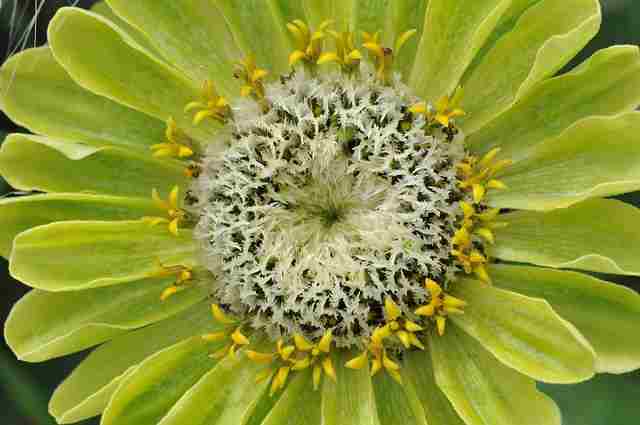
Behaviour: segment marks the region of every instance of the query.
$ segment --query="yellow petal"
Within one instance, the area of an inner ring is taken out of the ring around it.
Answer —
[[[411,347],[411,343],[409,335],[409,332],[403,331],[399,331],[395,334],[404,346],[407,349]]]
[[[294,341],[295,345],[299,351],[307,352],[312,350],[314,346],[305,339],[304,336],[300,335],[301,334],[298,334],[294,335]]]
[[[493,244],[495,243],[495,237],[492,231],[488,228],[479,228],[475,230],[476,235],[477,234],[487,241],[488,243]]]
[[[492,179],[487,183],[487,187],[491,189],[503,190],[507,188],[507,187],[502,181],[494,179]]]
[[[237,328],[232,334],[231,337],[233,341],[236,345],[249,345],[250,343],[249,339],[241,332],[241,328]]]
[[[401,314],[402,313],[400,309],[396,303],[394,302],[392,298],[387,296],[385,299],[385,312],[387,320],[392,321],[397,319]]]
[[[275,358],[275,355],[271,353],[267,354],[268,353],[262,353],[251,350],[247,350],[246,353],[247,357],[252,361],[262,364],[268,364],[273,362]]]
[[[297,50],[293,52],[292,52],[289,57],[289,66],[293,66],[298,62],[306,57],[306,55],[303,51]]]
[[[346,362],[345,365],[346,368],[358,370],[363,368],[366,367],[368,360],[368,352],[364,351],[362,354]]]
[[[315,365],[313,371],[313,385],[314,391],[317,391],[319,387],[321,378],[322,370],[320,366],[321,365]]]
[[[217,321],[224,324],[232,324],[236,321],[230,318],[229,318],[217,304],[212,304],[211,307],[212,314],[216,320]]]
[[[382,367],[382,363],[380,359],[374,359],[372,362],[371,369],[371,373],[370,371],[371,376],[374,376],[375,375],[380,371]]]
[[[401,374],[396,370],[387,370],[387,371],[392,378],[399,384],[401,385],[403,384]]]
[[[255,382],[259,384],[260,383],[270,378],[273,372],[274,371],[270,368],[268,368],[259,373],[256,377]]]
[[[395,46],[395,50],[394,54],[398,55],[398,53],[406,43],[410,39],[417,34],[417,30],[416,29],[412,29],[405,32],[400,35],[396,41]]]
[[[333,62],[342,63],[341,59],[336,52],[327,52],[322,54],[319,58],[317,62],[318,65],[327,64],[325,63]]]
[[[247,97],[251,95],[253,91],[253,87],[246,85],[245,85],[241,87],[240,93],[242,97]]]
[[[410,332],[417,332],[422,331],[425,329],[423,327],[411,321],[407,320],[405,322],[405,329],[406,329]]]
[[[164,301],[184,288],[180,288],[174,285],[168,287],[161,293],[160,300]]]
[[[332,341],[332,330],[329,330],[325,332],[325,333],[318,344],[318,346],[319,350],[325,353],[329,353]]]
[[[226,334],[223,332],[214,332],[216,333],[211,333],[203,335],[202,336],[201,338],[206,341],[211,342],[215,342],[223,340],[226,338]]]
[[[409,108],[409,112],[413,114],[425,114],[427,111],[427,107],[425,102],[421,102],[416,104],[415,104]]]
[[[415,310],[414,314],[421,316],[433,316],[435,313],[435,306],[431,304],[427,305],[422,306]]]
[[[322,367],[324,371],[325,374],[331,378],[334,382],[337,381],[337,378],[334,366],[332,361],[330,357],[325,357],[322,362]]]
[[[168,228],[170,233],[174,235],[174,236],[178,236],[179,232],[178,225],[179,227],[179,220],[178,218],[174,218],[169,224]]]
[[[387,356],[386,352],[384,352],[383,355],[383,364],[386,370],[400,370],[400,368],[399,364],[398,364],[392,360]]]
[[[484,198],[486,191],[486,190],[483,185],[479,184],[474,184],[473,187],[473,198],[475,203],[480,203]]]
[[[444,335],[446,323],[446,317],[442,316],[437,316],[436,318],[437,330],[439,335],[442,336]]]
[[[415,334],[411,333],[409,335],[411,344],[416,347],[417,347],[422,350],[426,349],[425,348],[421,341],[418,338]]]

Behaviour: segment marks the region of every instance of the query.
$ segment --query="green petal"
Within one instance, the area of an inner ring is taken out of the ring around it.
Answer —
[[[10,271],[15,278],[35,288],[52,291],[78,290],[129,282],[146,278],[161,270],[159,262],[165,266],[176,265],[193,266],[196,247],[191,230],[181,230],[179,236],[172,235],[164,225],[152,227],[140,221],[118,222],[77,222],[71,221],[55,223],[34,228],[24,232],[16,237],[10,263]]]
[[[563,425],[629,425],[637,423],[640,412],[638,401],[640,397],[640,370],[631,374],[619,375],[612,375],[606,374],[598,375],[591,380],[577,385],[541,385],[541,390],[551,396],[558,404],[562,413]]]
[[[490,267],[490,274],[495,286],[532,296],[546,299],[561,316],[575,325],[593,346],[597,354],[596,366],[597,372],[624,373],[640,368],[640,340],[635,337],[640,319],[640,295],[631,289],[578,273],[522,266],[495,265]]]
[[[372,33],[385,30],[385,22],[388,10],[392,7],[388,0],[352,0],[352,27],[358,35],[363,31]],[[392,46],[395,40],[393,36],[384,32],[383,38],[388,46]]]
[[[0,149],[0,173],[13,187],[27,191],[33,190],[52,192],[93,192],[103,194],[140,197],[149,198],[153,188],[163,189],[177,185],[186,188],[188,179],[184,174],[184,167],[177,161],[164,161],[153,158],[148,154],[141,154],[114,147],[99,147],[80,142],[61,141],[37,136],[14,134],[8,136]]]
[[[419,397],[411,381],[407,381],[406,374],[403,374],[403,384],[401,385],[390,377],[385,371],[382,371],[373,378],[374,389],[376,397],[377,414],[381,425],[394,425],[398,424],[409,425],[432,425],[427,423],[426,415]]]
[[[450,326],[443,337],[432,336],[429,344],[433,360],[436,383],[449,399],[458,413],[464,420],[467,425],[560,425],[561,419],[560,412],[553,401],[537,390],[533,380],[500,363],[476,341],[457,330],[455,326]]]
[[[321,425],[321,391],[313,391],[311,369],[308,369],[295,374],[289,378],[290,381],[277,402],[271,411],[260,425]]]
[[[64,7],[60,9],[50,23],[48,35],[51,48],[56,59],[77,83],[93,92],[165,121],[172,115],[182,130],[201,141],[208,141],[218,126],[211,121],[195,127],[192,122],[192,117],[183,112],[185,105],[201,97],[201,82],[193,82],[142,50],[121,30],[109,21],[99,16],[80,9]],[[81,35],[91,34],[90,38]]]
[[[164,214],[150,199],[118,197],[75,193],[61,193],[8,198],[0,200],[0,219],[3,225],[0,235],[0,255],[8,257],[11,250],[14,238],[20,233],[34,227],[59,221],[80,220],[133,220],[145,216],[154,216]]]
[[[202,378],[205,374],[216,366],[216,361],[208,356],[212,350],[216,350],[216,346],[206,342],[198,335],[192,338],[160,351],[142,362],[138,368],[124,379],[118,389],[113,395],[102,417],[101,425],[156,425],[170,410],[178,400]]]
[[[450,315],[451,320],[468,334],[476,339],[501,362],[528,376],[539,381],[558,383],[575,383],[591,378],[595,371],[595,357],[593,349],[584,338],[573,326],[558,315],[545,300],[526,296],[484,285],[478,281],[464,279],[456,282],[452,294],[468,303],[463,315]]]
[[[216,83],[216,87],[226,96],[237,96],[238,84],[233,77],[233,62],[241,59],[241,54],[228,27],[222,14],[211,0],[199,0],[184,2],[177,2],[173,0],[106,0],[109,5],[120,17],[145,34],[158,51],[166,58],[167,62],[177,67],[188,76],[199,82],[210,80]]]
[[[640,144],[637,143],[640,132],[640,113],[633,112],[615,117],[595,117],[583,120],[568,129],[557,138],[549,139],[533,148],[529,157],[509,168],[499,177],[507,186],[506,190],[490,192],[488,200],[493,207],[541,210],[566,207],[592,197],[610,196],[640,189]]]
[[[314,27],[327,20],[335,20],[334,26],[341,31],[345,29],[347,25],[353,22],[354,11],[355,5],[358,0],[301,0],[302,7],[305,13],[307,21]]]
[[[379,425],[377,417],[375,396],[368,368],[357,370],[350,370],[343,366],[346,362],[359,354],[340,349],[334,356],[333,360],[337,377],[337,383],[324,376],[322,390],[322,411],[323,425]]]
[[[77,85],[54,59],[48,47],[25,50],[9,59],[0,69],[0,101],[3,110],[13,121],[34,132],[57,138],[64,138],[108,145],[115,145],[148,152],[149,147],[164,140],[165,124],[157,119],[120,105],[108,99],[93,94]]]
[[[225,425],[230,424],[245,425],[252,414],[259,400],[265,394],[269,384],[268,380],[261,383],[255,383],[255,376],[266,366],[257,364],[248,360],[242,352],[234,357],[227,357],[222,360],[182,397],[165,417],[157,425]]]
[[[205,298],[208,292],[206,288],[200,287],[189,288],[161,302],[160,297],[164,289],[173,283],[175,278],[166,278],[144,279],[127,285],[64,293],[51,293],[38,290],[34,290],[22,298],[14,307],[5,324],[5,337],[10,347],[21,360],[37,362],[77,352],[111,339],[130,330],[144,326],[172,316]]]
[[[428,100],[435,101],[442,96],[451,94],[458,84],[465,70],[492,31],[511,2],[510,0],[475,0],[471,2],[460,0],[430,0],[427,9],[423,35],[418,48],[416,59],[410,80],[410,85],[420,97]]]
[[[616,274],[640,275],[640,268],[637,260],[640,254],[637,250],[640,245],[640,212],[634,207],[615,200],[592,199],[564,209],[553,210],[546,212],[515,212],[501,216],[499,220],[508,223],[506,227],[496,230],[496,244],[490,252],[492,256],[509,261],[529,263],[558,268],[570,268]]]
[[[531,7],[520,17],[512,31],[502,37],[485,56],[470,75],[465,76],[462,83],[468,96],[463,101],[462,108],[467,114],[461,124],[465,132],[473,133],[500,113],[507,109],[537,82],[554,74],[582,49],[587,42],[597,33],[601,19],[599,2],[595,0],[545,0]]]
[[[398,36],[406,31],[413,29],[417,29],[417,35],[405,43],[395,59],[395,66],[398,71],[402,73],[404,81],[408,80],[415,61],[419,43],[424,29],[425,18],[428,0],[394,0],[387,3],[387,9],[384,15],[384,32],[387,45],[392,46]]]
[[[151,44],[146,36],[117,15],[114,12],[109,6],[106,1],[99,1],[90,8],[91,12],[95,13],[107,19],[116,25],[130,37],[140,46],[147,50],[151,54],[157,58],[162,60],[162,54]]]
[[[436,385],[434,373],[434,367],[429,351],[423,352],[414,352],[406,353],[403,369],[403,376],[406,382],[410,382],[421,402],[425,413],[427,423],[430,425],[464,425],[464,423],[455,411],[453,407],[445,395]]]
[[[95,349],[54,392],[49,408],[51,413],[59,423],[73,423],[100,414],[106,406],[113,393],[118,387],[123,378],[134,370],[140,362],[156,352],[193,336],[214,331],[221,326],[212,319],[208,303],[204,302],[196,305],[181,313],[165,320],[116,338]]]
[[[233,0],[216,0],[216,5],[220,10],[236,41],[245,56],[251,54],[255,55],[259,67],[267,69],[273,78],[289,72],[288,57],[292,50],[292,45],[289,39],[285,24],[281,16],[274,7],[263,0],[244,0],[240,2]],[[233,60],[241,59],[240,53]]]
[[[640,101],[640,56],[638,46],[615,46],[598,52],[570,73],[544,81],[533,88],[511,108],[481,129],[468,137],[466,142],[470,149],[476,152],[483,152],[497,146],[502,149],[501,156],[518,161],[530,154],[532,148],[547,139],[557,136],[580,120],[594,115],[609,116],[633,110]]]

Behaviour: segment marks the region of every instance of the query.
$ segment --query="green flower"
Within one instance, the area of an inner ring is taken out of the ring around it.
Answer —
[[[4,335],[19,359],[38,362],[98,346],[54,392],[49,411],[63,424],[102,414],[103,425],[323,424],[350,425],[399,424],[468,425],[561,424],[556,405],[536,389],[535,381],[570,384],[586,380],[598,372],[621,373],[640,368],[640,340],[634,337],[640,313],[640,298],[633,291],[576,271],[639,275],[640,213],[629,205],[605,197],[640,189],[640,114],[640,54],[636,46],[606,48],[569,73],[553,77],[597,32],[601,18],[598,0],[398,0],[392,1],[288,0],[109,0],[90,11],[62,8],[49,27],[50,47],[26,50],[7,61],[0,74],[2,108],[14,121],[37,134],[10,134],[0,149],[0,170],[11,186],[33,194],[0,200],[0,253],[10,260],[11,275],[35,288],[12,309]]]

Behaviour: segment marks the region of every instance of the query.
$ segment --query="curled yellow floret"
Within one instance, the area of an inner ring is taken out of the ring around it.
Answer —
[[[377,78],[384,83],[389,84],[391,77],[395,58],[407,41],[417,34],[417,30],[413,29],[403,33],[397,38],[393,49],[388,47],[383,46],[380,40],[380,32],[372,33],[362,32],[363,42],[362,46],[370,52],[374,61],[377,73]]]
[[[177,236],[179,232],[179,225],[186,217],[186,212],[180,208],[179,195],[179,188],[176,184],[172,189],[167,200],[163,200],[155,187],[152,191],[152,199],[158,208],[166,211],[167,215],[166,217],[143,217],[142,220],[153,226],[162,223],[168,223],[168,229],[173,235]]]
[[[463,308],[468,304],[466,302],[450,295],[446,294],[440,285],[431,279],[425,279],[425,288],[429,293],[430,299],[429,303],[418,308],[415,312],[416,315],[430,317],[435,319],[438,334],[441,336],[445,334],[446,320],[447,316],[451,314],[464,314]]]
[[[254,55],[248,55],[241,61],[236,64],[236,69],[234,73],[234,77],[243,81],[240,91],[242,97],[247,97],[251,96],[260,101],[264,99],[265,95],[265,91],[263,81],[270,73],[266,70],[258,67]]]
[[[327,31],[335,41],[336,47],[336,51],[322,53],[317,62],[319,65],[329,63],[335,63],[339,64],[345,73],[350,73],[357,69],[363,56],[361,52],[355,47],[354,40],[354,36],[352,32],[345,32]]]
[[[295,20],[287,24],[287,28],[294,37],[296,48],[289,56],[289,65],[292,67],[301,61],[305,62],[309,66],[315,65],[318,61],[322,53],[324,40],[328,34],[327,29],[334,22],[331,20],[327,20],[321,23],[316,30],[311,29],[303,20]]]
[[[207,81],[204,82],[202,90],[202,100],[192,102],[186,105],[185,110],[186,113],[196,111],[193,120],[194,125],[198,125],[204,120],[208,118],[212,119],[222,124],[226,123],[231,114],[231,110],[227,101],[224,97],[219,95],[212,81]]]
[[[165,135],[167,142],[152,145],[151,148],[154,157],[167,157],[188,158],[194,155],[193,147],[188,137],[178,129],[176,121],[171,116],[167,122],[167,127],[165,133]]]

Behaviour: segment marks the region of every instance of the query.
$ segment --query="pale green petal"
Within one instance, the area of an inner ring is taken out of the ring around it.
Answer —
[[[322,411],[323,425],[379,425],[376,413],[376,402],[372,384],[372,379],[369,375],[368,367],[360,370],[345,369],[344,363],[360,354],[344,350],[340,350],[333,357],[334,366],[336,370],[337,382],[333,382],[324,375],[322,389]]]
[[[53,293],[37,290],[32,291],[15,304],[5,324],[5,338],[17,357],[25,361],[36,362],[77,352],[111,339],[130,330],[144,326],[172,316],[205,298],[209,292],[204,287],[193,287],[178,293],[163,302],[159,301],[162,291],[174,282],[176,277],[147,279],[118,286],[66,293]]]
[[[529,263],[558,268],[569,268],[616,274],[640,275],[640,267],[638,262],[640,243],[640,213],[637,208],[616,200],[592,199],[564,209],[553,210],[546,212],[515,212],[501,216],[499,220],[508,223],[506,227],[496,230],[496,244],[489,253],[497,258],[509,261]]]
[[[235,356],[227,357],[222,360],[182,397],[163,419],[157,425],[245,425],[252,415],[255,408],[261,397],[265,394],[269,384],[268,380],[255,384],[255,377],[265,366],[247,360],[243,352]]]
[[[417,34],[405,44],[395,58],[395,64],[396,70],[401,72],[405,82],[409,77],[415,61],[419,42],[422,36],[424,30],[425,16],[429,0],[396,0],[387,2],[387,9],[384,15],[384,34],[387,45],[392,46],[398,35],[412,29],[416,29]]]
[[[568,129],[557,138],[549,139],[533,148],[529,157],[506,169],[500,178],[507,186],[506,190],[489,192],[488,202],[494,207],[540,210],[567,207],[588,198],[615,195],[640,189],[640,144],[638,140],[640,133],[640,113],[633,112],[615,117],[595,117],[583,120]]]
[[[217,361],[209,357],[209,354],[219,348],[220,343],[216,344],[207,343],[199,335],[158,352],[141,363],[135,371],[126,377],[113,395],[102,417],[101,425],[157,425],[160,421],[170,410],[178,400],[208,372],[216,366]]]
[[[451,94],[458,84],[465,70],[488,37],[511,2],[510,0],[475,0],[471,2],[464,0],[430,0],[427,9],[423,35],[420,41],[414,66],[410,80],[410,85],[420,97],[428,100],[435,101],[442,96]]]
[[[77,83],[93,92],[165,121],[171,116],[176,120],[180,128],[199,140],[208,141],[219,126],[210,121],[194,127],[191,115],[183,113],[186,104],[201,97],[201,83],[189,79],[139,48],[135,42],[111,22],[95,14],[79,9],[66,7],[59,10],[49,25],[48,36],[52,51],[56,59]]]
[[[306,15],[301,1],[281,0],[269,0],[269,4],[274,12],[274,16],[279,16],[282,22],[291,22],[297,19],[306,20]]]
[[[496,265],[490,267],[490,275],[495,286],[522,293],[527,295],[546,299],[561,316],[575,325],[589,341],[597,353],[596,368],[598,372],[619,373],[629,372],[640,367],[640,339],[636,338],[640,320],[640,296],[632,289],[578,273],[522,266]]]
[[[286,23],[271,3],[263,0],[244,0],[240,2],[233,0],[215,0],[215,4],[220,10],[227,24],[243,54],[238,54],[234,59],[236,61],[249,54],[255,55],[259,67],[267,69],[273,78],[289,72],[288,57],[292,50],[292,45],[286,27]]]
[[[8,136],[0,149],[0,170],[4,178],[15,188],[28,191],[33,190],[52,192],[93,192],[101,194],[150,198],[153,187],[161,191],[170,189],[174,184],[186,188],[188,179],[184,174],[184,166],[176,161],[163,161],[146,154],[137,153],[117,147],[99,147],[80,142],[61,141],[32,135],[13,134]]]
[[[61,193],[57,194],[36,195],[7,198],[0,200],[0,220],[3,226],[0,232],[0,255],[8,257],[12,247],[13,240],[19,233],[34,227],[59,221],[78,220],[131,220],[146,216],[158,215],[164,213],[149,199],[120,197],[74,193]]]
[[[279,399],[270,412],[260,425],[321,425],[321,392],[313,390],[311,370],[307,369],[292,376],[287,386],[283,391]]]
[[[449,326],[444,337],[432,336],[429,344],[433,360],[436,383],[447,396],[458,413],[468,425],[561,425],[560,411],[552,400],[537,390],[533,380],[500,363],[475,340],[465,335],[454,326]]]
[[[352,22],[352,28],[356,29],[356,35],[363,30],[372,34],[376,32],[385,30],[385,22],[388,18],[387,13],[392,7],[391,3],[387,0],[352,0],[353,5]],[[392,47],[395,40],[393,35],[385,32],[383,35],[386,45]],[[407,3],[405,1],[400,3]],[[399,5],[398,7],[403,7]]]
[[[517,161],[529,155],[533,147],[547,139],[555,137],[580,120],[596,115],[609,116],[633,110],[640,102],[640,54],[637,46],[615,46],[600,51],[570,73],[541,82],[510,109],[478,131],[470,135],[466,140],[467,145],[473,152],[483,152],[495,147],[502,148],[501,156]]]
[[[14,56],[4,63],[0,72],[0,102],[2,109],[13,121],[34,132],[57,138],[64,138],[108,145],[115,145],[148,152],[151,145],[164,141],[165,124],[154,118],[116,103],[106,98],[95,95],[77,85],[54,59],[48,46],[26,50]]]
[[[547,301],[488,286],[478,281],[463,279],[454,284],[452,294],[468,303],[462,315],[451,315],[450,319],[468,334],[476,339],[500,361],[518,371],[538,381],[554,383],[575,383],[591,378],[595,372],[595,353],[587,341],[574,327],[555,312]]]
[[[99,347],[90,354],[55,391],[49,405],[50,413],[61,423],[73,423],[100,414],[125,375],[132,372],[141,361],[158,351],[193,336],[214,331],[221,326],[212,319],[208,303],[201,303],[175,316],[141,329],[134,331],[110,341]]]
[[[163,59],[162,54],[151,44],[146,36],[117,15],[114,12],[109,6],[106,1],[99,1],[90,8],[91,11],[109,20],[115,24],[137,43],[158,59]]]
[[[353,22],[354,9],[358,0],[300,0],[308,22],[314,27],[319,26],[323,21],[330,20],[334,20],[336,27],[340,30],[347,29],[344,27]]]
[[[403,366],[403,376],[405,381],[410,382],[414,389],[422,404],[426,419],[428,425],[464,425],[464,423],[455,411],[447,398],[437,386],[434,375],[434,367],[429,351],[414,351],[406,354]]]
[[[383,370],[373,378],[373,383],[376,399],[377,414],[379,418],[380,425],[395,425],[399,424],[408,425],[430,425],[427,421],[425,412],[420,399],[411,381],[407,381],[406,374],[403,374],[403,385],[401,385],[393,379]]]
[[[181,230],[179,236],[172,235],[165,226],[160,225],[153,227],[140,221],[111,222],[87,221],[69,221],[40,226],[23,232],[16,237],[10,263],[10,273],[17,279],[35,288],[51,291],[77,290],[111,285],[143,279],[161,270],[160,263],[167,266],[174,265],[194,266],[196,246],[191,230]]]
[[[108,4],[119,16],[148,37],[149,41],[166,58],[167,62],[175,66],[195,81],[200,82],[211,79],[225,96],[237,96],[238,84],[233,77],[233,62],[241,59],[241,54],[227,25],[224,18],[212,0],[192,0],[187,2],[171,0],[107,0]]]
[[[461,121],[461,125],[465,132],[473,133],[500,113],[507,109],[537,82],[554,74],[581,50],[584,46],[598,31],[601,19],[599,0],[544,0],[531,7],[520,17],[512,31],[502,37],[485,56],[470,75],[465,76],[462,83],[467,95],[463,100],[462,108],[467,114]]]

